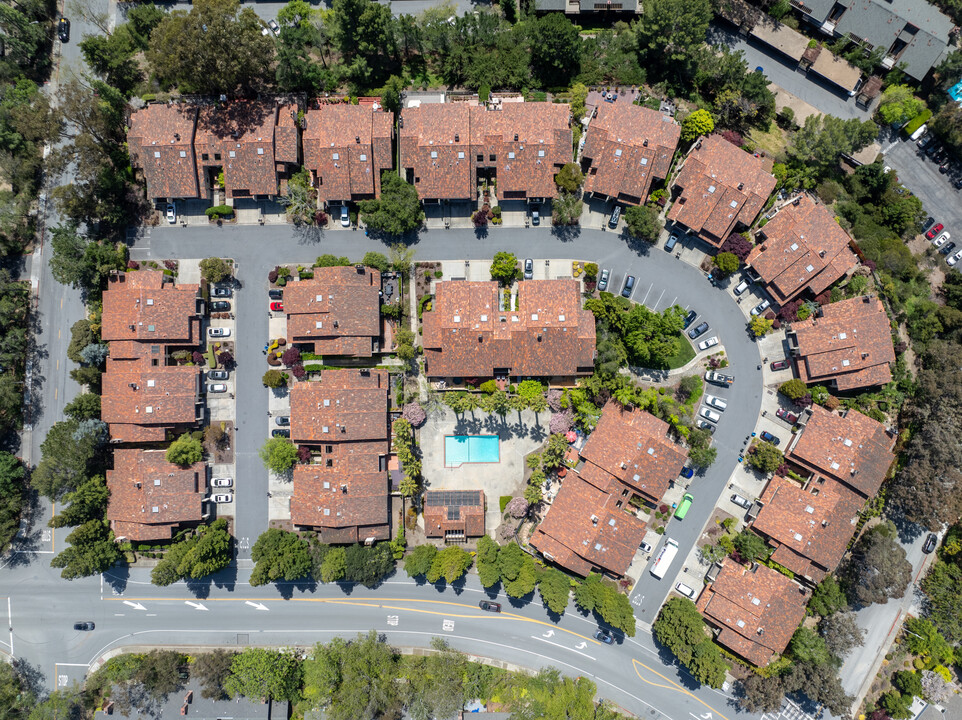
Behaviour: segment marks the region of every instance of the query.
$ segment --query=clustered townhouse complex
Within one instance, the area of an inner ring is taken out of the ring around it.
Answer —
[[[549,199],[555,195],[554,174],[573,157],[569,106],[542,102],[481,103],[476,100],[405,107],[396,120],[375,102],[291,104],[239,101],[216,105],[152,104],[131,114],[130,152],[152,199],[275,197],[301,164],[310,171],[320,207],[379,196],[381,172],[395,170],[416,187],[423,201],[476,200],[479,180],[490,180],[500,200]],[[856,529],[857,512],[879,489],[893,461],[894,435],[880,423],[854,410],[831,411],[815,406],[803,412],[785,456],[793,477],[773,476],[748,513],[749,525],[774,548],[773,560],[794,573],[794,580],[766,566],[725,561],[713,567],[696,603],[723,646],[759,666],[787,647],[814,585],[837,568]],[[108,516],[117,535],[134,540],[160,540],[207,517],[204,463],[185,469],[167,463],[159,446],[173,434],[203,422],[200,368],[175,362],[171,352],[200,345],[205,308],[200,286],[176,284],[160,271],[117,274],[104,294],[103,337],[110,345],[103,395],[103,416],[115,445]],[[654,182],[667,182],[675,162],[668,219],[715,249],[733,232],[747,232],[767,206],[776,185],[770,158],[746,152],[716,135],[704,137],[679,156],[679,126],[672,118],[641,106],[601,102],[590,110],[582,157],[586,191],[625,204],[645,203]],[[623,577],[647,529],[635,505],[657,506],[686,463],[687,449],[662,419],[609,401],[595,429],[568,449],[566,476],[529,544],[541,558],[582,577],[594,572]],[[295,466],[291,515],[294,527],[316,531],[326,543],[351,543],[390,539],[389,498],[398,476],[397,457],[391,454],[389,375],[373,367],[329,368],[291,388],[291,440],[313,450],[313,462]],[[554,387],[568,387],[594,371],[595,317],[583,307],[580,279],[523,280],[507,310],[497,282],[437,281],[431,308],[423,313],[424,368],[428,380],[495,379],[509,383],[534,377]],[[858,268],[859,248],[818,199],[805,194],[769,211],[746,262],[749,274],[779,303],[815,298]],[[313,278],[289,285],[284,300],[289,345],[326,357],[363,364],[388,351],[380,308],[378,270],[355,266],[316,268]],[[895,358],[889,321],[879,299],[865,296],[825,305],[806,320],[793,323],[788,335],[794,371],[800,379],[846,392],[888,383]],[[427,535],[444,539],[478,537],[486,532],[484,490],[452,491],[428,489],[423,510]],[[212,180],[223,172],[223,188]]]

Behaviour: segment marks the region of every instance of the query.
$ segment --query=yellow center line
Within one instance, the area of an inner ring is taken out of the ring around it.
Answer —
[[[729,720],[729,718],[714,707],[703,700],[674,681],[645,664],[635,659],[632,659],[633,666],[637,675],[642,681],[655,686],[674,690],[690,697],[701,704],[709,710],[719,715],[724,720]],[[642,667],[666,681],[670,685],[666,686],[657,684],[645,679],[638,670],[638,666]]]

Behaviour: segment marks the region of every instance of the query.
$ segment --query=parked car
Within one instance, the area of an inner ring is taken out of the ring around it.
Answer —
[[[760,434],[761,439],[774,445],[777,446],[780,444],[780,440],[778,437],[767,431],[762,431]]]
[[[68,43],[70,36],[70,21],[65,17],[61,17],[58,24],[58,36],[62,43]]]
[[[609,222],[609,227],[613,229],[617,227],[621,214],[621,206],[616,205],[610,217]]]
[[[534,226],[540,226],[540,214],[539,210],[532,210],[531,217],[531,224]]]
[[[939,249],[939,252],[944,255],[947,255],[953,251],[956,247],[956,243],[951,241],[946,243],[943,247]]]
[[[207,372],[207,378],[211,380],[229,380],[229,372],[225,370],[211,370]]]
[[[231,336],[231,331],[229,328],[219,327],[212,327],[208,329],[208,336],[212,338],[225,338]]]
[[[694,328],[688,331],[689,338],[693,340],[697,338],[701,335],[708,331],[710,325],[706,322],[703,322]]]
[[[926,231],[935,223],[935,219],[933,217],[929,216],[926,220],[921,227],[922,232]]]
[[[289,438],[290,436],[290,429],[275,429],[271,431],[272,437],[276,437]]]
[[[282,312],[284,309],[282,301],[274,301],[270,303],[270,311],[275,312]]]
[[[523,276],[525,280],[529,280],[533,278],[533,261],[530,257],[524,260],[524,266]]]
[[[165,215],[166,219],[169,224],[175,224],[177,219],[176,211],[176,207],[174,203],[168,203],[166,206]]]
[[[610,269],[603,269],[600,276],[597,286],[598,292],[607,291],[610,275]]]
[[[930,240],[934,239],[944,228],[944,224],[939,223],[932,227],[926,232],[925,237]]]
[[[721,417],[719,413],[716,412],[707,407],[703,406],[699,411],[699,415],[709,421],[716,424],[720,421]]]
[[[772,371],[779,371],[788,369],[790,365],[788,359],[773,362],[769,365]]]
[[[959,250],[954,254],[946,259],[946,263],[951,266],[954,266],[962,257],[962,250]]]
[[[232,477],[219,477],[211,479],[211,487],[231,487],[233,482]]]
[[[733,494],[730,498],[731,502],[745,509],[750,509],[753,503],[746,498],[742,496],[737,494]]]
[[[275,36],[279,36],[280,29],[278,23],[273,19],[268,20],[268,25]]]
[[[643,541],[642,541],[640,545],[640,549],[645,553],[650,555],[652,553],[653,549],[651,545]]]
[[[951,238],[950,233],[944,232],[937,237],[932,241],[935,248],[940,248]]]
[[[206,386],[206,391],[209,393],[226,393],[228,388],[226,384],[222,383],[208,383]]]
[[[691,479],[694,474],[694,470],[690,467],[684,465],[680,472],[680,476],[686,479]]]
[[[766,311],[770,306],[770,300],[764,300],[751,310],[751,314],[757,316]]]
[[[698,343],[698,348],[702,351],[706,350],[711,347],[715,346],[719,344],[719,340],[717,336],[713,336]]]
[[[342,227],[350,227],[350,216],[348,208],[346,205],[342,205],[340,213],[340,219]]]
[[[290,416],[276,416],[275,419],[275,423],[279,426],[289,426],[291,421]]]
[[[600,629],[594,635],[595,639],[603,643],[610,645],[614,643],[614,636],[610,632]]]
[[[84,622],[78,622],[74,624],[73,629],[79,631],[91,631],[95,629],[95,623],[91,621],[86,621]]]
[[[494,612],[501,613],[501,604],[496,602],[481,600],[479,604],[480,609],[490,612]]]
[[[793,425],[798,422],[798,415],[784,408],[778,408],[776,411],[776,416],[781,419]]]
[[[214,494],[212,497],[213,502],[217,504],[221,504],[228,503],[232,502],[233,498],[232,493],[224,493],[220,494]]]
[[[693,310],[690,310],[685,317],[684,322],[683,329],[687,329],[693,322],[697,316],[697,312]]]
[[[705,399],[705,403],[719,410],[724,411],[727,407],[727,401],[717,396],[706,394]]]
[[[228,298],[232,296],[232,290],[230,287],[222,286],[214,286],[211,290],[211,296],[216,297]]]
[[[734,380],[733,376],[723,374],[716,371],[706,371],[705,376],[705,380],[712,383],[724,386],[729,386],[733,384]]]
[[[707,432],[712,435],[716,429],[714,425],[703,419],[700,419],[695,422],[698,428]]]
[[[690,599],[694,599],[695,595],[694,589],[681,582],[678,582],[675,587],[675,590],[686,597]]]
[[[224,301],[211,301],[209,307],[210,311],[215,312],[223,312],[230,311],[231,305],[229,301]]]
[[[635,277],[630,275],[626,277],[624,286],[621,295],[626,298],[630,298],[632,293],[635,282]]]
[[[934,135],[927,135],[917,142],[917,147],[921,150],[926,150],[932,143],[934,139]]]
[[[678,234],[672,233],[666,243],[664,247],[665,251],[670,252],[673,250],[679,239]]]
[[[269,289],[268,293],[270,298],[274,300],[281,300],[283,297],[283,289],[272,288],[274,289]]]
[[[749,285],[748,280],[744,280],[736,286],[733,291],[736,296],[740,296],[744,291],[748,289]]]
[[[936,548],[938,544],[938,536],[934,533],[929,533],[926,539],[922,549],[924,553],[929,554],[933,552]]]

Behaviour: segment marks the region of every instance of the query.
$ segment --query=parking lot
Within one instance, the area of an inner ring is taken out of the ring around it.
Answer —
[[[213,370],[205,367],[203,380],[210,426],[222,423],[225,428],[233,427],[236,415],[235,373],[223,369]],[[237,331],[234,313],[236,298],[232,284],[226,282],[211,287],[211,302],[228,303],[231,309],[212,313],[221,316],[229,314],[229,317],[210,318],[205,333],[205,346],[237,342]],[[215,497],[222,502],[214,502],[218,516],[234,516],[235,463],[216,463],[212,456],[210,464],[211,478],[231,478],[230,486],[210,487],[212,502]],[[197,268],[198,261],[182,261],[183,264]],[[228,437],[228,447],[234,443],[234,438]],[[209,313],[215,306],[208,304]],[[217,293],[230,292],[229,296]],[[219,335],[220,331],[228,334]],[[187,270],[189,275],[195,274]]]

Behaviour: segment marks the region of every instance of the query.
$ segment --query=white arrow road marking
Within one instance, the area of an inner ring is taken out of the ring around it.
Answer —
[[[139,603],[125,600],[123,602],[124,604],[133,608],[137,610],[146,610],[146,607]]]
[[[245,604],[249,606],[253,607],[258,610],[268,611],[269,609],[263,604],[251,601],[246,601]]]
[[[563,645],[546,640],[542,637],[536,636],[531,636],[532,638],[553,646],[563,649],[570,652],[574,652],[579,655],[588,658],[593,661],[597,659],[596,658],[587,654]]]
[[[585,649],[587,646],[586,642],[583,641],[575,646],[578,649]]]
[[[553,630],[549,630],[541,636],[544,638],[549,638],[553,636],[554,635],[554,631]]]
[[[198,610],[207,611],[209,610],[201,603],[196,603],[189,601],[185,601],[185,605],[186,604]]]

